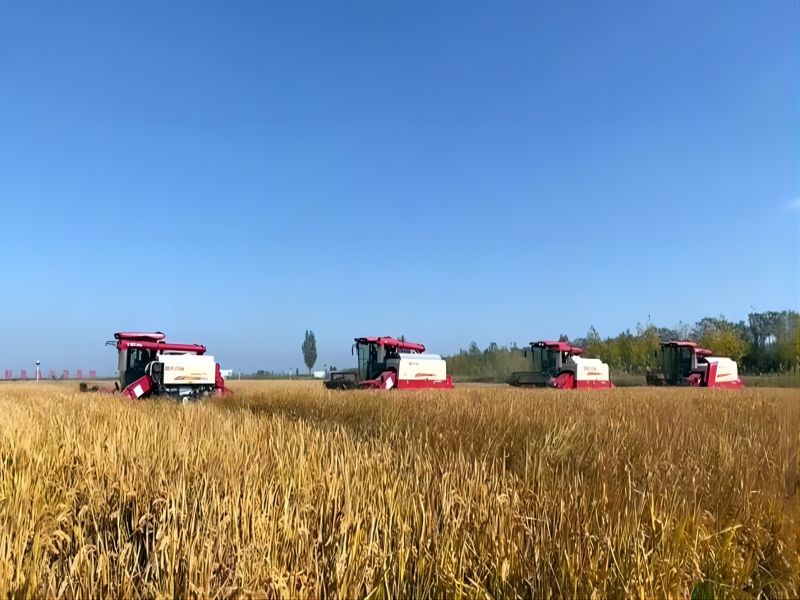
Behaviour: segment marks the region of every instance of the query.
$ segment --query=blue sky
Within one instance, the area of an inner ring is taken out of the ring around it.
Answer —
[[[404,334],[446,354],[475,340],[481,345],[585,333],[592,323],[603,336],[651,319],[666,326],[719,313],[738,320],[751,310],[798,308],[800,192],[800,5],[795,1],[669,2],[227,2],[5,2],[0,4],[0,234],[4,294],[0,298],[0,368],[26,368],[38,357],[46,368],[114,370],[113,352],[102,344],[116,330],[161,329],[176,341],[205,343],[227,368],[301,368],[300,346],[305,328],[317,332],[320,365],[349,366],[352,336]]]

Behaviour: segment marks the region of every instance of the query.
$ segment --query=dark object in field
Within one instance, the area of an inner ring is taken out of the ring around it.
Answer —
[[[325,387],[329,389],[340,390],[356,389],[358,381],[358,373],[354,370],[349,370],[345,371],[331,371],[329,380],[324,382]]]

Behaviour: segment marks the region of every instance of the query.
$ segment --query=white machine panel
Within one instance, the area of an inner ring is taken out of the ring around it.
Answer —
[[[609,381],[609,367],[599,359],[583,358],[576,356],[571,356],[566,362],[565,366],[570,367],[574,370],[577,381]]]
[[[738,367],[736,362],[729,358],[723,357],[714,357],[713,356],[705,358],[710,365],[716,363],[717,367],[716,378],[716,382],[720,383],[731,382],[736,382],[738,379]]]
[[[164,364],[164,385],[215,385],[216,362],[213,356],[185,354],[162,354],[157,359]]]
[[[415,380],[442,381],[446,380],[446,362],[437,354],[410,354],[400,354],[400,358],[391,359],[387,360],[387,366],[394,367],[397,371],[399,380],[404,380],[408,381]]]

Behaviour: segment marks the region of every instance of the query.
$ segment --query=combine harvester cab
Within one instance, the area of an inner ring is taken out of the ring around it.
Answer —
[[[597,359],[581,358],[584,350],[566,342],[550,341],[539,341],[530,343],[530,348],[523,351],[529,363],[529,371],[512,373],[510,385],[521,387],[554,387],[560,389],[606,389],[614,387],[610,380],[608,365]]]
[[[388,337],[361,337],[354,340],[353,352],[358,356],[358,366],[356,370],[339,371],[332,372],[329,379],[323,382],[328,389],[446,389],[453,389],[452,378],[446,374],[446,362],[438,354],[426,354],[424,345]]]
[[[661,342],[660,358],[656,352],[656,356],[661,359],[659,368],[647,374],[647,385],[666,386],[678,386],[705,387],[725,389],[742,389],[744,385],[738,374],[738,364],[733,360],[726,357],[714,357],[711,350],[699,346],[694,342],[683,340]]]
[[[165,339],[165,334],[161,332],[144,333],[136,332],[119,332],[114,334],[115,339],[105,343],[118,349],[118,369],[119,379],[115,384],[115,389],[133,400],[153,395],[169,396],[186,401],[191,401],[212,395],[229,395],[233,393],[226,387],[220,371],[220,366],[211,355],[205,355],[206,347],[202,345],[169,343]]]

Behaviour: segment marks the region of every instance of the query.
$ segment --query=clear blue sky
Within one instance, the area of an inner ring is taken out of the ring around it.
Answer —
[[[444,354],[476,341],[481,345],[585,333],[592,323],[605,336],[650,319],[665,326],[720,313],[738,320],[751,310],[798,308],[800,192],[800,6],[796,0],[703,2],[670,0],[657,2],[142,2],[3,2],[0,6],[0,209],[3,294],[0,298],[0,369],[29,367],[38,356],[47,368],[114,370],[113,351],[102,344],[116,330],[161,329],[177,341],[206,343],[227,368],[300,368],[303,330],[312,328],[318,337],[319,365],[349,366],[353,336],[402,334]]]

